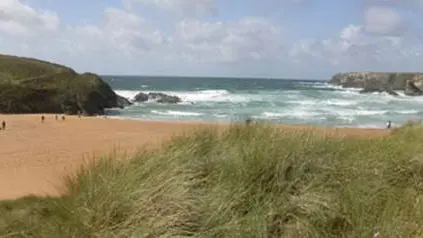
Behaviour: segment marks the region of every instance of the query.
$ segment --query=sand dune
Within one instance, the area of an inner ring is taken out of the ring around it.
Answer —
[[[159,145],[165,140],[178,133],[197,127],[210,125],[205,123],[183,122],[167,122],[122,120],[106,118],[88,118],[66,117],[65,121],[56,121],[53,115],[46,115],[46,121],[41,124],[40,115],[0,115],[0,120],[7,121],[7,129],[0,132],[0,199],[11,199],[31,194],[42,195],[57,195],[61,177],[66,174],[73,171],[95,155],[102,155],[110,153],[114,150],[132,153],[142,146],[150,147]],[[318,130],[340,136],[383,136],[388,134],[388,130],[368,129],[325,129],[319,128]],[[280,126],[286,130],[295,130],[306,127]]]

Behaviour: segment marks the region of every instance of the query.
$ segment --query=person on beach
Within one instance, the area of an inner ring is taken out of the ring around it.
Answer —
[[[6,122],[4,121],[2,121],[2,130],[5,130],[6,128]]]
[[[247,125],[251,124],[252,120],[251,118],[247,118],[246,121],[246,125]]]
[[[78,113],[78,118],[81,118],[82,114],[82,113],[79,109],[77,113]]]
[[[56,122],[58,119],[58,115],[56,113],[55,118]]]
[[[386,128],[389,129],[391,128],[391,121],[389,120],[386,125]]]
[[[63,121],[65,120],[65,116],[63,114],[62,117],[61,117]]]
[[[43,114],[41,117],[41,121],[43,124],[45,120],[45,116]]]

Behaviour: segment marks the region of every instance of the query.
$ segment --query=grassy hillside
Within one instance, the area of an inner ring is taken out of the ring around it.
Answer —
[[[308,132],[284,133],[271,126],[261,125],[240,126],[235,125],[223,132],[213,128],[192,133],[188,133],[155,151],[141,153],[130,160],[116,160],[112,157],[103,159],[93,167],[83,169],[75,176],[65,179],[68,195],[60,198],[41,198],[31,197],[0,203],[0,234],[7,237],[237,237],[371,237],[378,231],[381,237],[423,237],[423,128],[413,125],[394,131],[392,136],[379,139],[350,139],[328,138]]]
[[[36,59],[7,55],[0,55],[0,82],[11,80],[15,82],[24,81],[29,78],[38,77],[42,77],[45,75],[51,75],[62,72],[72,72],[75,74],[71,69],[64,66]]]

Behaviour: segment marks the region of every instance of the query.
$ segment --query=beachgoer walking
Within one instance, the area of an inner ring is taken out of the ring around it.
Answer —
[[[58,119],[58,115],[56,113],[55,118],[56,122]]]
[[[78,117],[81,118],[82,113],[79,109],[78,111],[77,114],[78,112]]]
[[[389,129],[391,128],[391,124],[392,124],[390,120],[389,120],[386,125],[386,128]]]
[[[3,119],[2,124],[2,129],[5,130],[6,128],[6,123]]]
[[[65,120],[65,116],[63,114],[62,117],[61,117],[63,121]]]
[[[43,114],[41,117],[41,121],[43,124],[45,120],[45,116]]]

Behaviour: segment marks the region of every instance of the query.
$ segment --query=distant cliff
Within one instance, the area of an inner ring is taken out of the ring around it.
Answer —
[[[363,88],[362,93],[369,92],[381,92],[385,91],[394,95],[396,90],[403,90],[406,95],[413,96],[419,96],[423,95],[423,73],[399,73],[377,72],[351,72],[349,73],[340,73],[333,76],[329,83],[342,86],[345,88]]]

